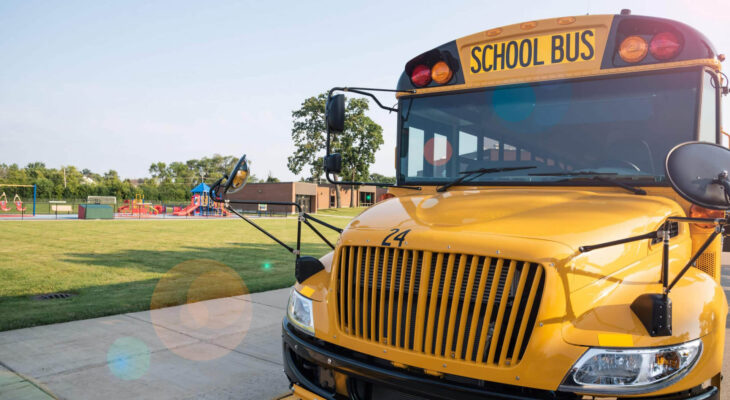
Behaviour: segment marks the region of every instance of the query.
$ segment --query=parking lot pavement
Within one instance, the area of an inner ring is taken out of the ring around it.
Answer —
[[[268,399],[280,397],[288,392],[288,382],[282,371],[280,325],[285,312],[289,288],[256,294],[213,300],[182,306],[37,327],[4,332],[0,332],[0,399],[50,399],[49,394],[62,399],[239,399]],[[730,301],[730,253],[723,259],[722,284]],[[730,376],[730,357],[725,356],[723,367],[723,375]],[[725,355],[730,351],[730,321],[726,332]],[[730,381],[723,382],[723,393],[730,393]]]
[[[70,399],[246,399],[268,399],[278,397],[287,392],[288,382],[282,371],[280,328],[287,302],[289,288],[264,293],[213,300],[175,307],[9,331],[0,333],[0,399],[36,399],[49,398],[45,391],[59,398]]]

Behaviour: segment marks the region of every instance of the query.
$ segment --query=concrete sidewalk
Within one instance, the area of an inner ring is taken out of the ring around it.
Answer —
[[[56,397],[63,399],[269,399],[285,395],[289,386],[282,369],[280,325],[285,312],[289,288],[251,295],[226,298],[151,311],[140,312],[10,331],[0,333],[0,399],[39,399]],[[199,329],[195,322],[240,320],[242,309],[248,318],[244,325],[219,323],[215,330]],[[193,315],[192,319],[180,321],[182,315]]]

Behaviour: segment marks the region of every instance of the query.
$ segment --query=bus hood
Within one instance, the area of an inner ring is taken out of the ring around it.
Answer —
[[[676,202],[664,197],[581,190],[495,189],[452,191],[427,195],[404,196],[382,202],[367,210],[354,219],[349,228],[364,229],[425,229],[449,231],[457,230],[467,234],[485,233],[553,241],[577,250],[579,246],[600,243],[645,233],[658,228],[668,215],[683,215],[682,209]]]
[[[669,215],[685,215],[679,204],[665,197],[584,190],[555,190],[520,188],[502,189],[456,190],[443,193],[419,194],[394,198],[381,202],[362,213],[352,221],[343,235],[343,244],[381,245],[437,251],[455,251],[470,254],[500,254],[504,257],[558,266],[568,279],[570,291],[577,290],[594,280],[596,276],[607,276],[649,255],[648,240],[603,249],[583,254],[578,251],[579,247],[630,237],[658,229]],[[397,234],[408,231],[403,242],[393,241]]]

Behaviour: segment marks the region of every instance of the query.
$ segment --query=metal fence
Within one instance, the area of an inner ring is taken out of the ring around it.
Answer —
[[[72,215],[78,215],[78,209],[80,205],[89,204],[96,204],[85,199],[64,199],[60,200],[48,199],[41,199],[36,202],[35,209],[36,215],[50,215],[59,218],[67,218]],[[173,200],[171,201],[155,201],[150,203],[162,206],[162,212],[155,215],[157,218],[165,218],[172,215],[176,211],[184,208],[190,205],[190,202],[178,201]],[[135,210],[124,212],[124,207],[128,205],[122,201],[115,204],[107,204],[113,208],[114,214],[120,217],[135,218],[141,219],[154,215],[150,213],[138,212]],[[17,217],[29,217],[33,215],[33,202],[24,202],[23,206],[26,210],[17,210],[14,203],[9,204],[9,211],[0,211],[0,216]],[[291,214],[281,210],[269,210],[265,211],[253,210],[235,210],[238,212],[260,217],[285,217]],[[195,218],[208,217],[219,217],[215,215],[204,215],[200,216],[196,215]]]

